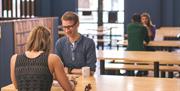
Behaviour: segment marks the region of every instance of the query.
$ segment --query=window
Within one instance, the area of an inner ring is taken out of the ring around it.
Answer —
[[[124,0],[103,0],[103,26],[105,30],[110,30],[112,31],[112,35],[121,35],[118,37],[114,37],[112,38],[117,38],[121,40],[123,39],[124,31]],[[93,31],[91,30],[95,30],[96,33],[97,31],[97,23],[98,1],[96,0],[78,0],[78,14],[80,18],[80,21],[79,32],[83,34],[92,33]]]
[[[34,7],[35,3],[34,5],[35,0],[0,0],[0,5],[3,7],[0,7],[0,17],[7,18],[25,18],[34,17]]]

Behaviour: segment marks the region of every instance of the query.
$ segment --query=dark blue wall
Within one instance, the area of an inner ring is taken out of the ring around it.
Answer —
[[[174,18],[175,16],[174,21],[174,26],[180,26],[180,7],[179,3],[180,5],[180,0],[174,0]]]
[[[0,89],[3,85],[4,86],[11,83],[10,78],[10,59],[14,52],[14,39],[13,30],[13,26],[12,22],[8,22],[10,23],[6,23],[0,24],[1,28],[2,38],[0,40],[0,50],[1,48],[0,53]]]
[[[40,17],[45,16],[51,16],[51,12],[52,8],[51,9],[52,3],[53,0],[35,0],[35,16],[42,16]],[[61,1],[62,0],[60,0],[60,1]]]
[[[175,15],[174,10],[174,0],[161,0],[161,5],[162,3],[161,8],[162,6],[161,11],[162,15],[161,16],[161,22],[162,20],[161,25],[166,26],[174,26],[174,20],[175,22],[174,17],[174,13]]]
[[[36,7],[35,11],[36,9],[36,16],[42,16],[40,17],[45,16],[49,17],[53,16],[57,17],[61,17],[65,11],[76,11],[76,7],[79,6],[76,4],[78,4],[77,0],[36,0],[36,4],[35,9]]]
[[[162,26],[180,26],[180,20],[179,15],[180,17],[180,11],[179,13],[180,5],[179,7],[180,0],[125,0],[125,29],[127,25],[130,21],[130,19],[133,14],[133,13],[137,12],[141,12],[146,11],[150,13],[151,17],[151,18],[153,22],[157,27],[158,28]]]
[[[160,0],[125,0],[125,30],[126,32],[126,27],[129,22],[130,24],[131,16],[135,13],[149,12],[151,16],[151,18],[153,22],[156,26],[160,26],[161,20],[160,22],[161,11],[160,13],[161,9],[160,7],[161,3],[160,5]]]
[[[53,16],[60,16],[66,11],[75,11],[77,6],[77,0],[51,0],[52,4],[51,3],[52,7],[52,13],[51,11],[52,15]]]

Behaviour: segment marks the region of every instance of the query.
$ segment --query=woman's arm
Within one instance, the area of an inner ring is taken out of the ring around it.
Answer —
[[[11,80],[17,90],[17,85],[15,75],[15,65],[17,54],[16,54],[11,57],[10,66],[10,70]]]
[[[74,86],[71,85],[68,79],[68,78],[65,73],[63,64],[62,64],[61,60],[58,56],[54,54],[50,54],[49,57],[48,62],[49,60],[51,64],[52,62],[52,67],[54,72],[53,72],[56,78],[56,79],[65,91],[73,91]]]

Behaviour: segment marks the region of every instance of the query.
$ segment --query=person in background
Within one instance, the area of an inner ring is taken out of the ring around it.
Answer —
[[[154,25],[153,26],[152,22],[150,18],[150,15],[147,13],[145,12],[141,14],[141,23],[144,24],[142,25],[146,27],[148,31],[148,35],[151,41],[153,41],[155,37],[156,29]]]
[[[95,71],[96,65],[96,57],[95,44],[93,40],[82,35],[78,32],[79,22],[79,18],[77,14],[71,11],[66,11],[61,18],[62,24],[62,28],[65,34],[65,36],[57,40],[55,47],[55,50],[56,52],[62,60],[63,64],[64,62],[65,70],[66,72],[72,74],[83,74],[80,72],[82,72],[81,68],[85,66],[86,66],[90,67],[91,73],[92,75]]]
[[[127,29],[128,39],[128,43],[127,50],[134,51],[145,51],[144,40],[146,44],[148,44],[150,40],[148,36],[148,33],[146,27],[144,27],[141,23],[141,16],[138,14],[134,14],[131,19],[131,22],[132,23],[128,24]]]
[[[50,53],[51,41],[51,34],[49,29],[43,26],[38,26],[32,30],[28,37],[28,38],[26,46],[26,50],[24,53],[20,54],[15,54],[11,57],[11,61],[10,65],[11,69],[11,78],[12,82],[14,85],[18,90],[19,91],[50,91],[51,89],[52,84],[53,80],[53,75],[54,75],[59,83],[65,91],[73,91],[73,87],[69,80],[68,79],[65,73],[63,65],[60,58],[55,54]]]
[[[141,23],[144,24],[142,25],[146,27],[148,31],[148,35],[150,39],[150,41],[154,41],[156,30],[155,26],[153,25],[151,19],[150,20],[150,15],[147,13],[145,12],[141,14]],[[155,49],[154,48],[150,46],[146,46],[146,50],[149,51],[155,51]]]
[[[146,44],[148,44],[150,40],[148,36],[148,33],[146,27],[144,27],[141,23],[141,18],[140,14],[134,14],[131,19],[131,23],[129,23],[127,27],[128,41],[127,51],[144,51],[146,50],[145,47]],[[135,75],[134,71],[127,71],[127,75],[133,76],[134,75]],[[142,71],[139,71],[137,75],[143,74],[147,74],[147,71],[146,73]],[[145,46],[144,43],[144,41],[145,42]]]

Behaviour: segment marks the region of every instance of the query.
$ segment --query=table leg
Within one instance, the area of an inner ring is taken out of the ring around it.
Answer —
[[[155,61],[157,62],[154,62],[154,77],[159,77],[159,62]]]
[[[106,60],[100,60],[100,73],[102,76],[105,72],[105,62],[104,61]]]

